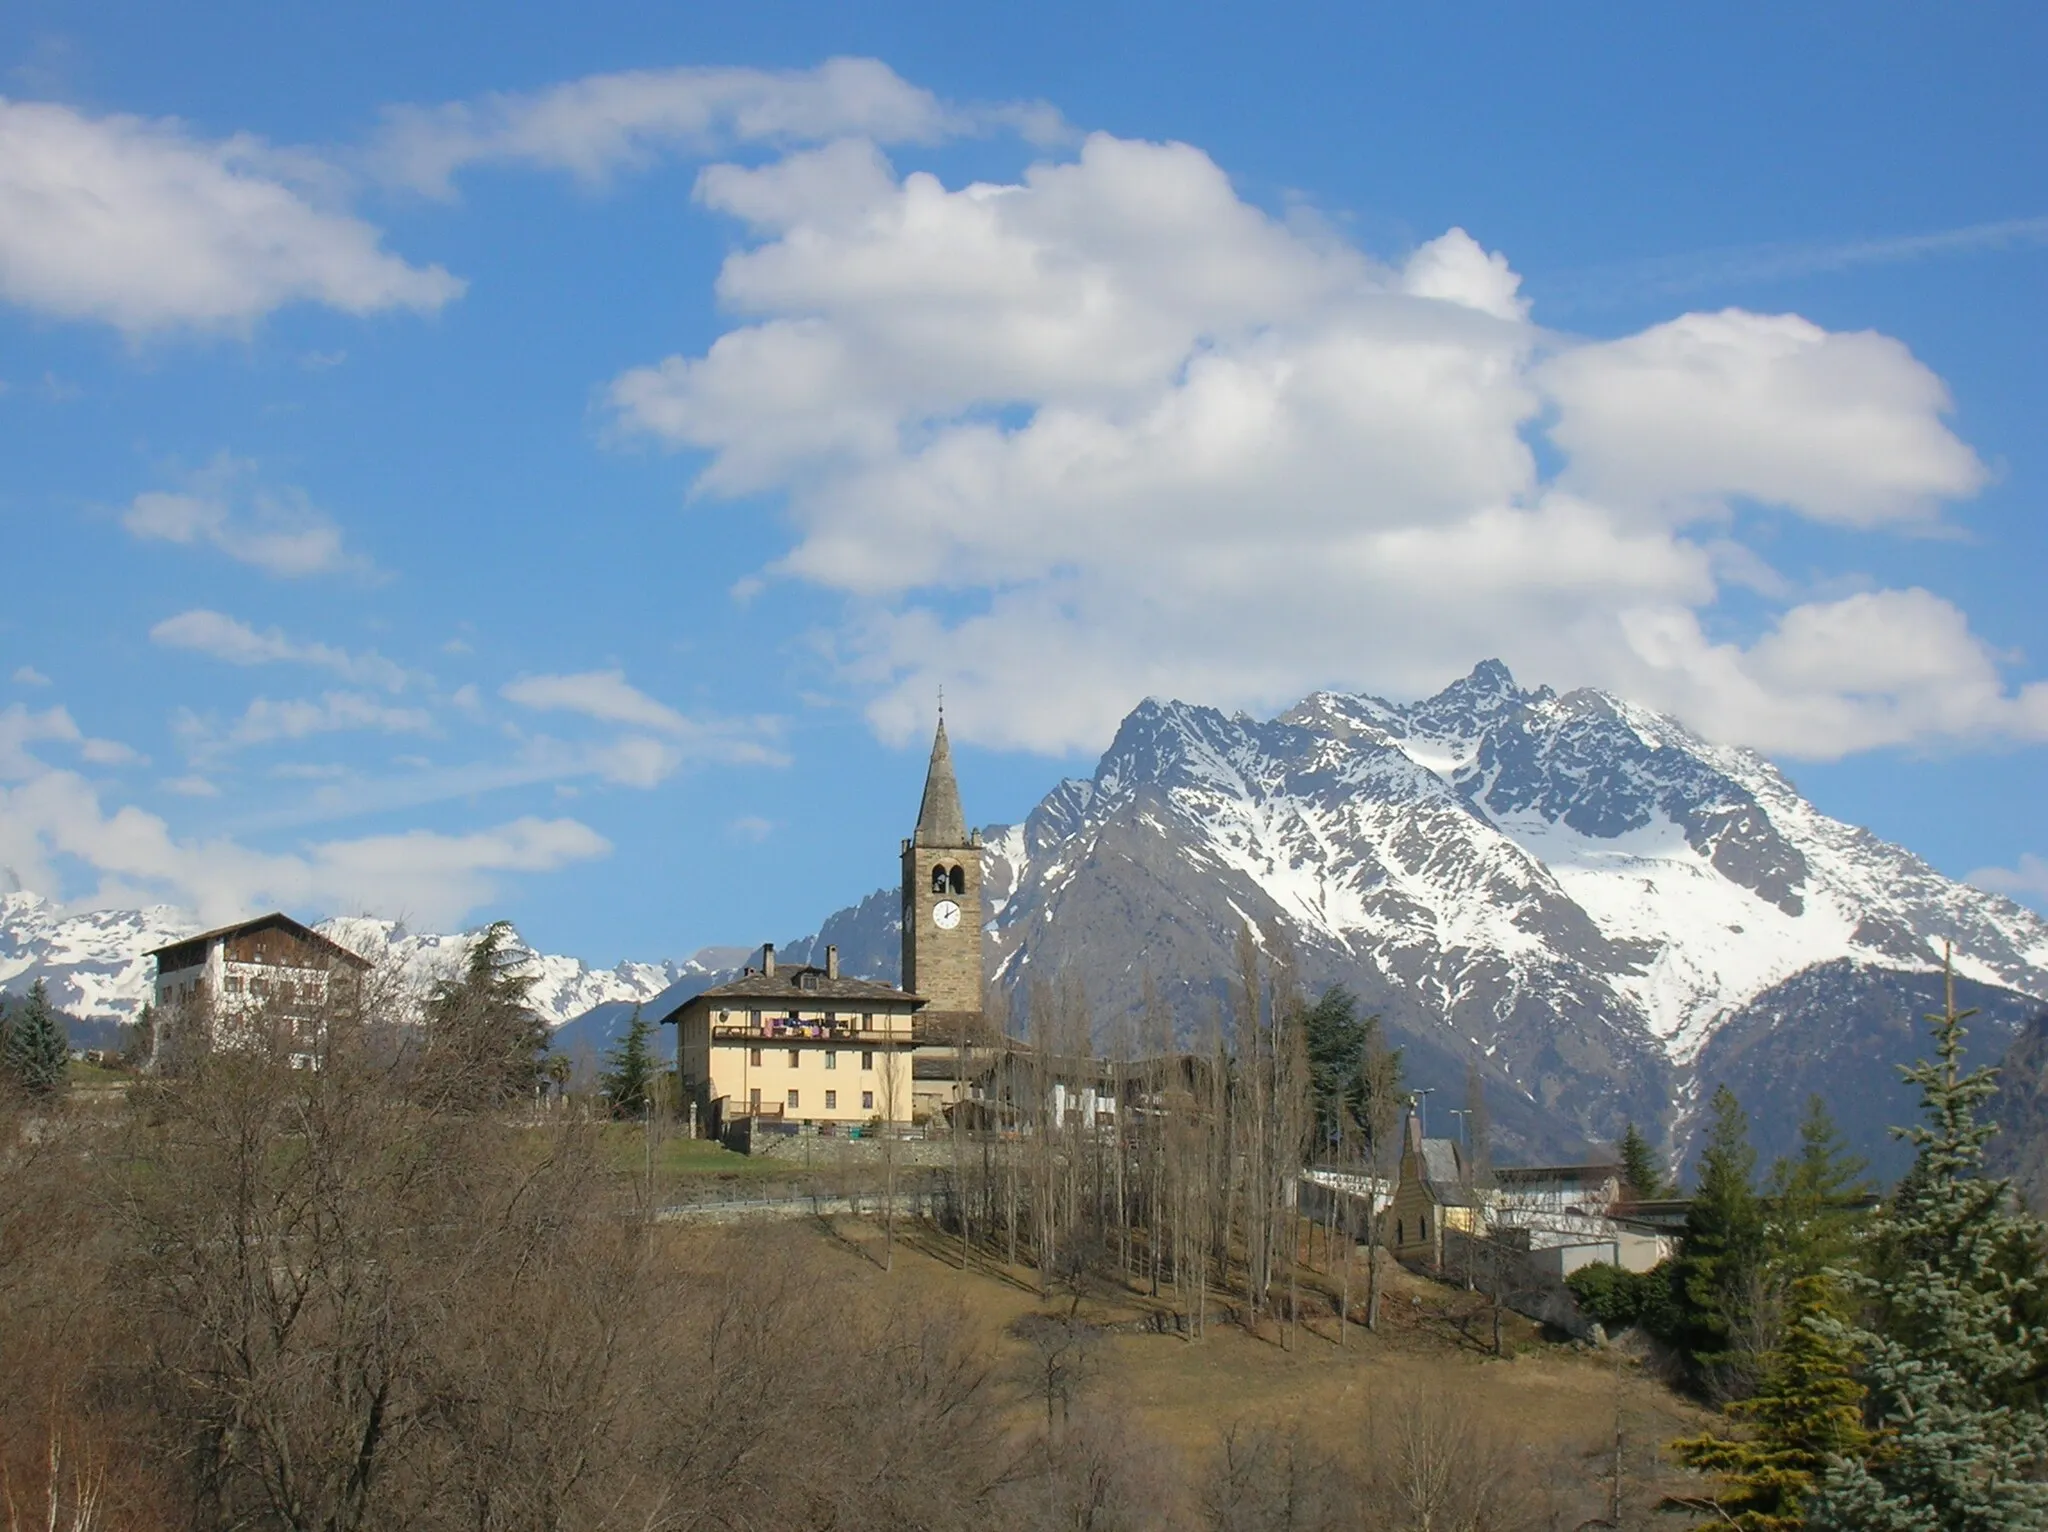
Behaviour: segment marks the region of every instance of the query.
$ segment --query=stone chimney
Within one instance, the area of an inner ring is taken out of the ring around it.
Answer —
[[[776,960],[775,947],[773,943],[764,943],[762,950],[762,975],[771,978],[776,975]]]
[[[836,980],[840,977],[839,950],[836,945],[828,945],[826,949],[825,962],[825,975],[828,980]]]

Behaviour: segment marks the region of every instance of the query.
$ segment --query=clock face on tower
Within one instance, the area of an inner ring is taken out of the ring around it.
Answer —
[[[938,902],[932,909],[932,920],[939,929],[950,930],[958,925],[961,914],[960,906],[951,899],[945,899]]]

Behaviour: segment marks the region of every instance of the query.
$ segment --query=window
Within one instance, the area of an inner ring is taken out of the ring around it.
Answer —
[[[1428,1217],[1425,1213],[1419,1220],[1419,1233],[1418,1238],[1423,1241],[1427,1241],[1429,1237]]]
[[[945,894],[948,890],[949,881],[946,868],[942,865],[935,865],[932,870],[931,885],[933,894]]]
[[[793,1087],[787,1094],[787,1108],[792,1111],[798,1109],[800,1092]]]
[[[874,1093],[871,1091],[862,1091],[862,1106],[863,1110],[872,1110],[874,1106]]]
[[[756,1114],[760,1112],[762,1093],[759,1088],[755,1088],[750,1091],[750,1109]]]
[[[1397,1220],[1397,1230],[1396,1245],[1405,1244],[1405,1222],[1402,1220]]]
[[[950,870],[949,877],[951,892],[957,895],[965,893],[965,879],[963,866],[955,865]]]
[[[750,1049],[750,1064],[757,1067],[763,1065],[763,1049],[757,1046]]]
[[[793,1069],[800,1067],[800,1050],[793,1048],[788,1050],[788,1055],[789,1067]]]
[[[837,1103],[836,1099],[837,1093],[833,1090],[826,1090],[824,1106],[828,1111],[836,1109]]]
[[[870,1050],[862,1050],[862,1070],[867,1071],[872,1071],[874,1067],[874,1052]]]
[[[823,1053],[824,1068],[828,1070],[835,1070],[837,1066],[837,1050],[827,1049]]]

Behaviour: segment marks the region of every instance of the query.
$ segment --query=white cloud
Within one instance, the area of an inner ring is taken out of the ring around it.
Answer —
[[[675,734],[685,733],[690,725],[681,714],[632,687],[618,670],[561,675],[543,675],[520,678],[501,687],[501,695],[518,705],[537,710],[565,710],[607,722],[613,722]]]
[[[80,744],[80,756],[89,763],[100,765],[120,765],[141,763],[144,758],[132,747],[123,742],[106,739],[85,739]]]
[[[1983,867],[1969,873],[1966,881],[1990,892],[1999,893],[2039,908],[2048,908],[2048,860],[2031,853],[2022,853],[2014,867]]]
[[[370,570],[369,561],[346,551],[339,527],[297,487],[269,488],[257,481],[257,464],[221,452],[206,467],[190,475],[186,487],[178,491],[150,491],[137,495],[122,515],[123,527],[139,538],[188,545],[204,543],[237,560],[283,578]]]
[[[12,679],[18,684],[39,687],[46,687],[52,684],[49,677],[31,665],[25,664],[16,668],[12,674]]]
[[[1573,309],[1611,306],[1745,284],[1764,284],[1869,265],[1911,262],[1942,256],[1997,250],[2037,248],[2048,243],[2048,217],[2031,217],[1970,225],[1923,234],[1825,243],[1772,243],[1727,247],[1587,268],[1564,281],[1560,295]]]
[[[103,765],[126,764],[142,760],[138,753],[122,742],[85,736],[66,708],[59,706],[34,713],[18,702],[0,710],[0,782],[30,779],[46,771],[46,764],[27,747],[39,743],[57,743],[75,748],[80,757],[89,763]]]
[[[227,732],[224,743],[236,746],[257,745],[283,740],[298,740],[317,734],[348,731],[371,731],[388,733],[426,733],[434,727],[431,716],[424,709],[391,707],[361,693],[329,691],[316,701],[307,699],[276,701],[261,696],[253,700]]]
[[[76,902],[95,907],[167,901],[212,924],[276,906],[307,914],[368,911],[407,916],[428,925],[452,924],[494,895],[504,874],[544,872],[609,853],[605,838],[576,820],[526,817],[473,833],[449,834],[424,831],[313,843],[289,852],[260,852],[228,839],[180,841],[161,818],[127,804],[108,812],[92,785],[74,773],[54,769],[13,787],[0,786],[0,879],[62,899],[65,892],[56,867],[60,860],[83,866],[98,880]]]
[[[222,792],[215,783],[203,776],[194,774],[166,780],[163,785],[166,790],[183,797],[200,798],[218,798]]]
[[[397,308],[431,312],[461,294],[463,283],[438,266],[417,267],[384,250],[377,229],[348,213],[323,205],[323,167],[309,156],[282,153],[245,134],[219,141],[196,137],[178,123],[125,116],[91,117],[63,105],[0,100],[0,298],[58,318],[101,320],[134,335],[175,327],[240,329],[288,302],[311,301],[359,315]]]
[[[1245,202],[1199,149],[1096,135],[1072,159],[1034,164],[1014,183],[949,187],[850,139],[700,174],[697,197],[747,231],[717,282],[734,324],[706,350],[627,370],[609,391],[617,428],[706,454],[698,496],[782,496],[796,541],[769,571],[846,597],[832,651],[886,736],[911,732],[941,682],[963,737],[1049,752],[1094,747],[1146,692],[1258,708],[1331,684],[1413,693],[1440,685],[1489,653],[1558,684],[1611,684],[1682,711],[1721,737],[1811,755],[1928,738],[2042,737],[2038,690],[2013,691],[1961,612],[1925,592],[1873,591],[1859,604],[1806,599],[1737,533],[1730,505],[1747,497],[1850,531],[1933,525],[1943,502],[1975,492],[1986,473],[1947,424],[1943,384],[1895,339],[1829,333],[1796,316],[1692,315],[1616,341],[1589,343],[1538,329],[1510,263],[1456,228],[1388,265],[1305,220],[1282,223]],[[1705,638],[1729,586],[1776,606],[1747,648]],[[1544,469],[1531,441],[1547,432],[1562,468]]]
[[[949,106],[873,59],[836,58],[812,68],[776,71],[745,68],[687,67],[586,76],[532,93],[500,93],[435,107],[391,107],[374,159],[385,177],[431,195],[447,196],[457,171],[476,164],[521,164],[570,173],[587,182],[601,182],[619,170],[645,166],[666,150],[704,156],[741,142],[802,143],[856,136],[882,142],[932,142],[958,134],[1009,125],[1039,139],[1062,132],[1056,112],[1039,104],[968,109]]]
[[[1692,314],[1621,340],[1572,348],[1542,366],[1539,380],[1560,411],[1549,435],[1571,458],[1565,482],[1617,504],[1684,507],[1737,495],[1790,508],[1814,519],[1860,527],[1933,520],[1942,501],[1975,493],[1987,476],[1974,454],[1942,424],[1951,402],[1941,381],[1896,340],[1874,333],[1832,334],[1798,317],[1731,312]]]
[[[82,738],[81,732],[67,710],[61,706],[34,713],[17,702],[0,711],[0,781],[23,779],[37,775],[45,769],[43,762],[29,752],[27,746],[40,742],[75,743]]]
[[[1974,634],[1960,609],[1923,589],[1877,591],[1791,607],[1748,649],[1707,640],[1695,613],[1673,609],[1626,612],[1621,621],[1630,649],[1617,665],[1618,685],[1664,701],[1708,734],[1807,759],[1832,759],[1867,749],[1941,739],[1969,742],[2048,740],[2048,681],[2007,689],[1995,653]]]
[[[605,742],[567,745],[541,737],[528,743],[527,755],[530,765],[552,764],[556,776],[594,774],[621,785],[648,788],[666,779],[688,759],[711,760],[731,764],[785,765],[787,758],[776,743],[781,731],[780,720],[770,717],[728,718],[687,716],[634,688],[619,670],[522,677],[501,687],[502,696],[520,706],[539,711],[564,711],[634,730],[650,730],[667,737],[657,740],[638,733]],[[575,770],[560,770],[566,759],[580,763]]]
[[[364,562],[345,555],[339,530],[296,489],[262,495],[257,502],[265,524],[239,525],[232,522],[226,504],[194,494],[153,491],[138,495],[123,516],[123,525],[138,537],[187,544],[204,541],[233,558],[285,578],[365,569]]]
[[[321,643],[294,641],[275,628],[262,633],[234,618],[206,609],[192,609],[156,623],[150,630],[150,638],[160,646],[194,652],[232,664],[250,666],[277,663],[301,664],[326,670],[354,682],[381,686],[394,692],[403,690],[413,678],[403,667],[374,653],[357,654]]]

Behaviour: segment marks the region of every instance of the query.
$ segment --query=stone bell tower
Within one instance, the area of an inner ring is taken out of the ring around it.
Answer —
[[[915,832],[902,842],[902,987],[929,1001],[920,1018],[921,1029],[942,1034],[951,1032],[965,1012],[970,1030],[978,1028],[983,1008],[982,861],[980,833],[966,828],[941,712]]]

